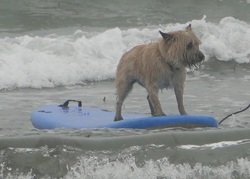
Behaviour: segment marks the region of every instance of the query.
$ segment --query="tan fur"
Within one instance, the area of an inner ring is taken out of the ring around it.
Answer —
[[[123,102],[131,90],[134,83],[136,82],[145,87],[148,93],[148,99],[152,115],[166,115],[162,110],[158,97],[159,89],[170,88],[174,88],[180,114],[184,115],[187,114],[184,108],[183,101],[184,82],[186,77],[186,71],[185,67],[189,67],[201,62],[204,58],[203,54],[199,49],[200,42],[193,32],[190,24],[185,31],[180,31],[165,33],[160,32],[162,39],[157,42],[136,46],[122,56],[117,68],[116,77],[116,91],[117,97],[115,121],[122,120],[121,111]]]

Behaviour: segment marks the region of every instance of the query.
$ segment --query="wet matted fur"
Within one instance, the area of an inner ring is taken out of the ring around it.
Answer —
[[[132,89],[134,83],[137,82],[147,90],[150,109],[153,116],[160,116],[165,114],[162,110],[162,108],[158,98],[158,93],[160,89],[169,88],[173,88],[175,93],[179,111],[181,115],[187,114],[184,108],[183,101],[184,82],[186,77],[186,67],[194,66],[204,60],[204,55],[199,49],[200,41],[193,32],[190,24],[184,31],[178,31],[166,33],[160,32],[162,37],[159,41],[147,44],[139,45],[133,48],[122,56],[117,68],[116,77],[116,93],[117,97],[116,108],[115,121],[122,120],[121,111],[124,100]]]

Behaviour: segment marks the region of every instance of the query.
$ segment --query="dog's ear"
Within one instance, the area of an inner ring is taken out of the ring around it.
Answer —
[[[189,31],[187,32],[192,31],[191,24],[190,24],[186,27],[186,31]]]
[[[164,33],[160,31],[159,32],[164,39],[166,40],[170,40],[174,39],[174,36],[173,35],[168,33]]]

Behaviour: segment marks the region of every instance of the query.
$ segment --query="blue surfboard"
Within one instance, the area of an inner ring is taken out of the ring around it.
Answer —
[[[171,127],[190,127],[188,128],[197,127],[217,127],[218,125],[217,121],[213,117],[209,116],[182,115],[150,117],[133,114],[123,114],[124,120],[114,122],[114,112],[106,111],[98,108],[82,107],[80,101],[77,106],[73,106],[75,105],[68,106],[69,101],[67,101],[62,105],[46,105],[39,108],[33,111],[31,117],[31,121],[34,127],[40,129],[70,128],[121,128],[144,129],[162,128]]]

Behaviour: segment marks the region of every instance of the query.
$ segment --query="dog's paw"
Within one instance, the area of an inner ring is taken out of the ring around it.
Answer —
[[[123,117],[116,117],[115,116],[114,121],[119,121],[123,120]]]
[[[168,116],[164,113],[160,114],[156,114],[152,116],[154,117],[163,116]]]

